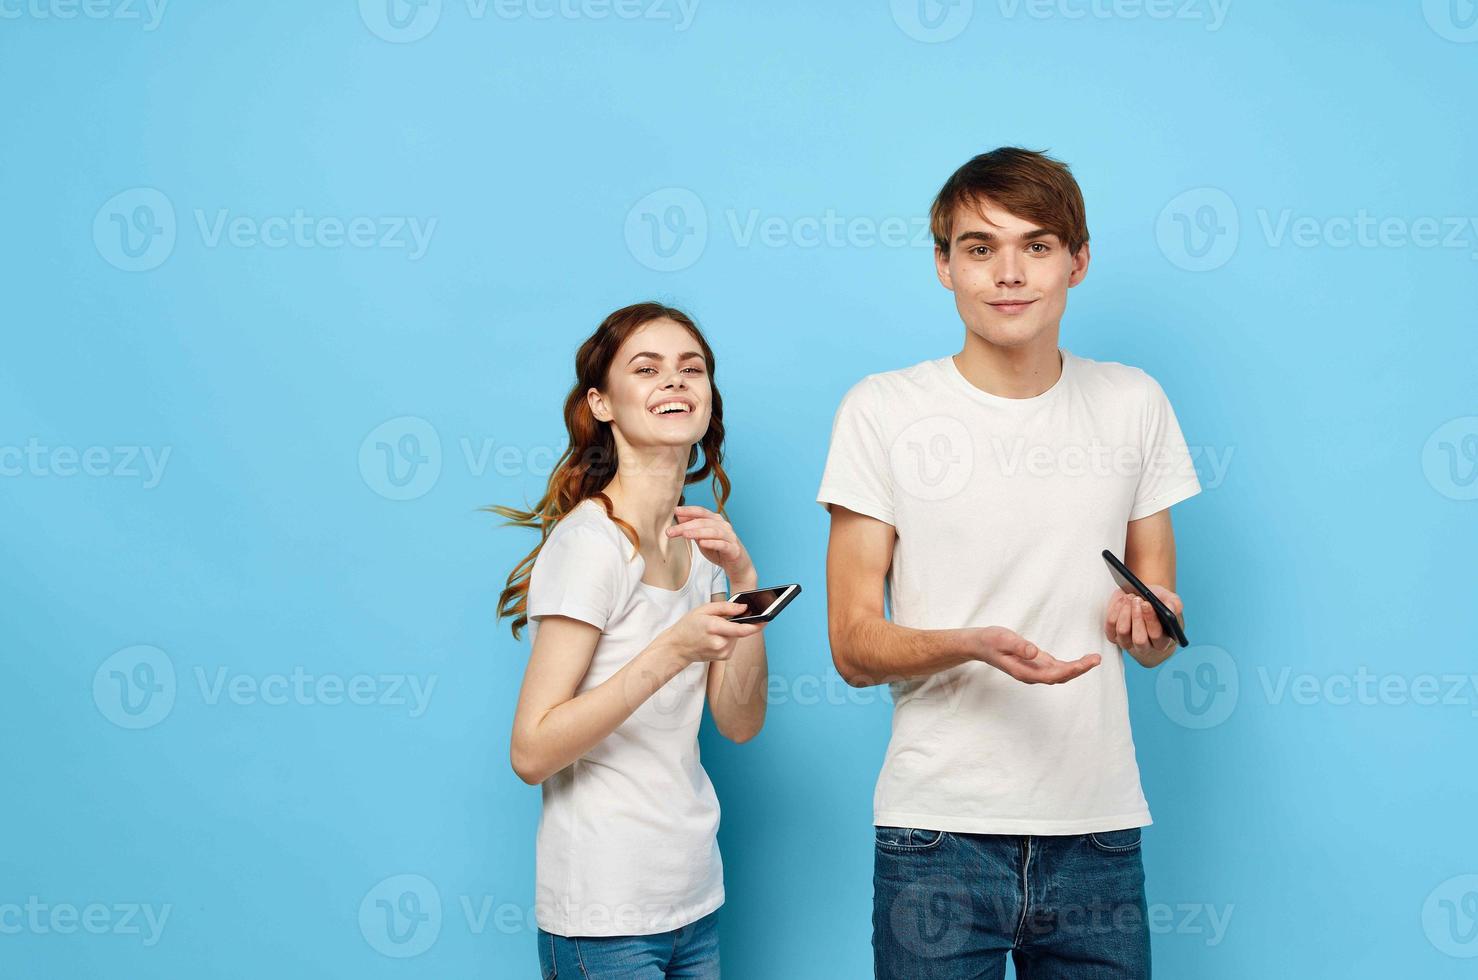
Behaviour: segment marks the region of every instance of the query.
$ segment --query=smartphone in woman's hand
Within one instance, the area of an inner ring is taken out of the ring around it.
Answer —
[[[801,592],[801,585],[792,584],[782,586],[745,591],[729,597],[729,601],[745,605],[748,611],[740,616],[733,617],[730,621],[736,623],[769,623]]]

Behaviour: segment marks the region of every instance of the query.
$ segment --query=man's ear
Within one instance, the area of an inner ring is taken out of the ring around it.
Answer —
[[[942,285],[948,290],[953,291],[952,279],[950,273],[948,256],[940,247],[936,245],[934,256],[936,268],[936,273]]]
[[[1078,285],[1086,276],[1090,260],[1090,251],[1089,244],[1085,241],[1073,259],[1073,266],[1069,281],[1069,288]]]
[[[591,387],[587,392],[587,403],[594,417],[599,421],[608,422],[612,421],[612,414],[604,397],[597,388]]]

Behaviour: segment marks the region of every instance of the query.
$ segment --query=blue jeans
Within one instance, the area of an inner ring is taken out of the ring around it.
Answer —
[[[542,980],[586,980],[662,980],[668,978],[687,980],[717,980],[720,976],[716,911],[677,930],[650,935],[613,937],[561,937],[539,930],[537,938]]]
[[[875,828],[873,937],[875,974],[879,980],[997,980],[1005,975],[1005,955],[1010,952],[1019,980],[1149,980],[1150,948],[1139,828],[1070,836],[1030,836],[967,834],[882,826]]]

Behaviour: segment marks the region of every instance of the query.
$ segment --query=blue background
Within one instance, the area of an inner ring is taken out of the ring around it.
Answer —
[[[768,580],[802,581],[808,593],[767,633],[779,698],[759,740],[735,747],[704,725],[702,752],[723,804],[725,973],[733,978],[870,976],[870,799],[890,720],[881,692],[846,690],[831,670],[824,619],[825,512],[813,502],[836,403],[859,376],[958,351],[963,329],[915,233],[937,186],[969,155],[1006,143],[1048,149],[1072,164],[1087,198],[1094,264],[1069,304],[1061,343],[1078,354],[1143,366],[1170,394],[1188,441],[1228,461],[1223,477],[1174,513],[1192,648],[1156,673],[1130,667],[1133,724],[1154,823],[1144,849],[1160,977],[1471,976],[1478,887],[1471,755],[1478,707],[1473,674],[1478,234],[1420,245],[1420,223],[1478,217],[1472,101],[1478,66],[1471,2],[1231,3],[1218,22],[1195,0],[1170,19],[1128,3],[956,4],[701,2],[691,20],[592,16],[604,8],[443,4],[394,29],[381,1],[170,3],[159,20],[110,0],[72,19],[64,0],[8,0],[1,26],[4,344],[0,367],[0,493],[4,514],[0,974],[18,977],[522,977],[536,974],[530,910],[538,797],[507,765],[509,728],[527,649],[492,619],[497,589],[533,543],[476,508],[537,498],[564,434],[559,414],[577,344],[610,309],[652,296],[691,310],[715,346],[730,435],[731,516]],[[263,244],[248,231],[300,209],[307,218],[375,221],[376,245]],[[332,689],[268,704],[256,686],[297,671],[346,685],[364,674],[376,704],[333,703]],[[424,254],[378,240],[408,217],[436,224]],[[157,942],[117,909],[132,902],[171,909]],[[1389,685],[1371,704],[1339,696],[1362,670]],[[1364,214],[1389,232],[1351,245],[1339,221]],[[97,903],[98,935],[50,917]],[[207,234],[221,212],[246,221],[236,243]],[[425,917],[386,932],[379,899]],[[392,678],[435,684],[421,713]],[[1427,675],[1440,685],[1436,704],[1397,694]],[[866,232],[913,221],[903,243]],[[854,232],[813,238],[828,214]],[[151,483],[143,450],[168,461]]]

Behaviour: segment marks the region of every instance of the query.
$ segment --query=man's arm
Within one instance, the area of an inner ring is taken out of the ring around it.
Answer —
[[[1183,602],[1175,592],[1176,572],[1175,545],[1170,510],[1166,509],[1127,524],[1124,562],[1176,615],[1184,625]],[[1178,647],[1175,639],[1164,632],[1152,608],[1141,598],[1117,590],[1110,601],[1106,619],[1106,635],[1145,668],[1154,667],[1168,659]]]
[[[829,636],[836,669],[850,685],[860,687],[911,677],[926,676],[976,659],[987,663],[1026,683],[1059,683],[1075,678],[1100,663],[1096,653],[1065,663],[1004,627],[922,630],[896,626],[884,617],[884,587],[896,539],[896,530],[892,525],[833,504],[827,566]]]

